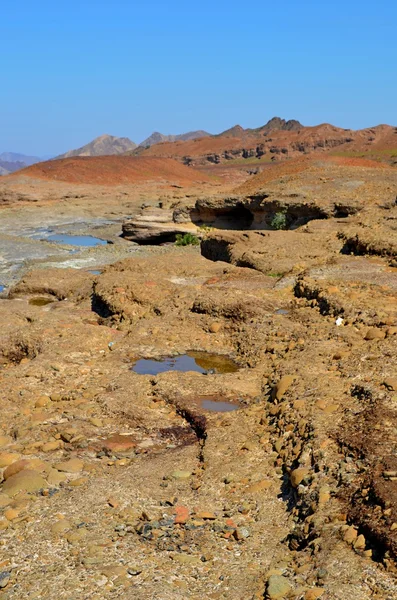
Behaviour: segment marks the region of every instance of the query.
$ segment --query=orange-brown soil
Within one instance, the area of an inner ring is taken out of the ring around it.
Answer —
[[[122,156],[101,156],[99,157],[77,157],[43,162],[31,166],[7,177],[8,180],[23,177],[80,184],[90,184],[111,186],[125,184],[141,183],[147,181],[169,181],[176,184],[187,186],[201,182],[211,181],[210,177],[193,169],[187,167],[172,159]]]

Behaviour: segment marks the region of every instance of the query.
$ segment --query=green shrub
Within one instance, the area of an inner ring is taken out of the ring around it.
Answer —
[[[189,233],[187,233],[183,235],[181,234],[177,234],[176,236],[176,240],[175,245],[178,246],[198,245],[200,242],[199,238],[193,234]]]
[[[287,227],[287,217],[285,212],[276,212],[271,221],[271,227],[274,229],[279,230],[286,229]]]

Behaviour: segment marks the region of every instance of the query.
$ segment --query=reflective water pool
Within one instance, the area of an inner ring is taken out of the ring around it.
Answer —
[[[86,235],[80,235],[58,234],[52,234],[46,238],[46,240],[58,243],[84,247],[93,247],[101,245],[107,245],[107,241],[92,236]]]
[[[156,375],[164,372],[173,371],[187,372],[194,371],[203,374],[220,374],[236,372],[239,367],[232,359],[226,356],[204,352],[193,351],[186,354],[168,357],[163,357],[159,359],[140,359],[136,361],[132,368],[133,371],[139,374],[143,374]]]
[[[28,300],[29,305],[38,306],[44,306],[54,302],[54,299],[53,299],[46,297],[35,297],[37,298],[32,298]]]
[[[234,411],[240,408],[238,404],[231,403],[227,402],[207,399],[200,400],[201,407],[205,410],[216,412],[229,412]]]

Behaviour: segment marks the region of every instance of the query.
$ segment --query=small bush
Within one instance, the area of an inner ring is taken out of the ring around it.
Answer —
[[[273,217],[271,223],[271,227],[274,229],[278,230],[282,230],[287,228],[287,220],[286,213],[284,212],[277,212]]]
[[[181,234],[177,234],[176,236],[176,240],[175,245],[178,246],[199,245],[200,241],[198,237],[193,234],[189,233],[187,233],[183,235]]]

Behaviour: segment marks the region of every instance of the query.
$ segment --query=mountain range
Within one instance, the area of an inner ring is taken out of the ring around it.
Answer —
[[[138,145],[128,138],[104,134],[83,146],[60,155],[56,159],[76,157],[91,157],[111,155],[122,155],[162,157],[174,158],[189,166],[228,163],[249,159],[264,162],[273,161],[318,151],[343,152],[384,161],[393,164],[397,163],[397,128],[385,125],[359,130],[342,129],[326,123],[310,127],[305,126],[296,120],[286,120],[279,117],[274,117],[265,124],[257,128],[244,128],[240,125],[236,125],[214,136],[203,130],[193,131],[177,135],[164,135],[156,131]],[[43,158],[4,151],[0,156],[0,175],[6,175],[43,160]]]
[[[105,134],[96,138],[84,146],[75,150],[71,150],[55,158],[58,159],[80,156],[98,156],[123,154],[126,152],[131,152],[138,148],[147,148],[155,144],[159,143],[179,141],[186,141],[210,135],[210,134],[204,131],[195,131],[177,135],[165,135],[155,131],[151,135],[138,145],[128,138],[121,138]]]
[[[44,157],[42,158],[35,156],[30,156],[19,153],[9,152],[0,153],[0,175],[6,175],[46,159]]]

